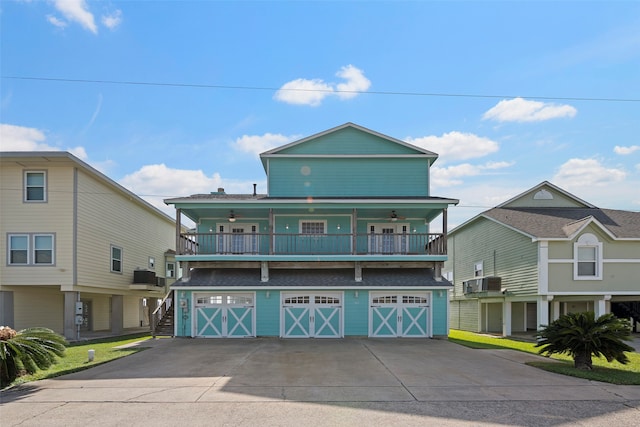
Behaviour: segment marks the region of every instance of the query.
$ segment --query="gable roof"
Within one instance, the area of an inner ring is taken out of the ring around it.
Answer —
[[[335,142],[331,148],[336,152],[327,152],[323,149],[319,151],[318,147],[314,147],[314,143],[322,141],[324,146],[329,145],[331,137],[347,131],[354,131],[364,134],[369,137],[372,144],[375,140],[377,152],[368,155],[385,156],[419,156],[429,159],[430,164],[437,160],[438,154],[413,145],[408,143],[374,131],[350,122],[273,149],[259,154],[264,165],[266,158],[273,157],[298,156],[335,156],[342,157],[353,156],[364,157],[368,153],[363,153],[361,149],[356,150],[350,149],[348,145]]]
[[[521,233],[536,240],[543,239],[571,239],[588,225],[593,224],[601,229],[613,239],[640,239],[640,212],[606,209],[599,208],[546,181],[499,205],[480,214],[452,230],[449,235],[453,234],[481,218],[489,219]]]
[[[636,212],[595,208],[542,208],[538,209],[522,208],[493,208],[481,214],[481,216],[491,219],[517,230],[535,239],[566,239],[570,238],[590,224],[595,224],[612,237],[618,239],[640,239],[640,212]]]
[[[82,170],[118,193],[123,195],[132,202],[141,206],[148,211],[168,222],[175,223],[174,219],[166,213],[159,209],[99,171],[70,153],[63,151],[19,151],[17,152],[0,152],[0,163],[14,164],[18,164],[24,167],[33,167],[44,168],[56,165],[70,165],[78,168]]]

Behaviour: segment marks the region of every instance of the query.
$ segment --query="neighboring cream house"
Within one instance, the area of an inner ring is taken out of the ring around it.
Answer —
[[[67,152],[1,152],[0,157],[0,231],[5,242],[0,247],[0,256],[4,260],[0,267],[0,324],[19,329],[38,326],[48,327],[70,339],[79,339],[85,331],[110,331],[115,335],[127,328],[149,326],[150,313],[156,308],[158,299],[164,297],[166,285],[176,277],[175,248],[175,223],[173,219],[82,161]]]
[[[500,332],[505,336],[529,330],[534,331],[569,312],[594,311],[597,315],[612,312],[618,316],[633,319],[637,329],[640,319],[640,212],[600,209],[548,182],[544,182],[494,208],[484,212],[452,230],[448,235],[449,260],[444,264],[443,275],[455,283],[451,301],[450,328],[481,332]]]

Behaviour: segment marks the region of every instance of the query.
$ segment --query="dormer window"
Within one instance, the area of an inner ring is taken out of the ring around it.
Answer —
[[[602,280],[602,245],[593,234],[588,233],[582,235],[574,245],[574,280]]]

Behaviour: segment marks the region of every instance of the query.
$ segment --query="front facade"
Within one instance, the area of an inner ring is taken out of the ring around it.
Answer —
[[[222,188],[215,192],[168,200],[177,210],[177,259],[186,275],[172,286],[175,311],[175,335],[193,337],[240,337],[273,336],[287,338],[339,338],[348,336],[395,337],[429,337],[448,334],[448,291],[452,285],[441,277],[441,266],[447,258],[445,233],[431,233],[430,222],[440,217],[446,231],[446,209],[457,200],[429,196],[429,170],[438,155],[350,123],[264,153],[260,156],[267,175],[267,194],[252,193],[236,195],[226,194]],[[197,223],[190,233],[180,233],[182,215]]]
[[[612,312],[618,316],[640,321],[640,213],[597,208],[546,181],[506,202],[477,216],[451,231],[448,236],[449,260],[445,263],[444,275],[456,283],[452,295],[450,320],[452,328],[479,332],[501,333],[505,336],[528,331],[534,331],[569,312],[594,311],[597,315]]]
[[[0,212],[3,243],[0,247],[0,256],[3,261],[0,271],[0,324],[19,329],[38,326],[50,328],[70,339],[77,339],[89,331],[110,331],[116,334],[127,328],[150,326],[150,313],[157,305],[157,300],[165,295],[168,281],[174,281],[176,276],[175,247],[175,223],[172,219],[69,153],[61,152],[3,152],[0,156],[0,180],[2,184]]]

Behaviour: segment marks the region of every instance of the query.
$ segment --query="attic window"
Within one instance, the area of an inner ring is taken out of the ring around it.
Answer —
[[[553,196],[549,191],[543,189],[539,191],[534,195],[533,199],[536,200],[553,200]]]

